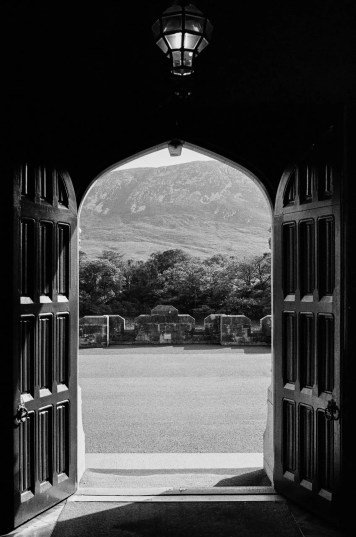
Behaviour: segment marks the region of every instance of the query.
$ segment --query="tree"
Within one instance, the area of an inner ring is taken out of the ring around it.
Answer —
[[[150,259],[156,267],[158,274],[161,274],[168,269],[173,268],[176,264],[190,260],[191,256],[180,249],[172,249],[161,252],[162,251],[155,252],[151,254]]]
[[[99,257],[99,259],[103,259],[108,261],[120,268],[122,267],[124,263],[123,259],[124,255],[116,251],[107,249],[104,249]]]
[[[209,267],[201,263],[200,259],[196,258],[191,258],[188,260],[179,262],[172,267],[163,272],[159,281],[163,283],[162,295],[165,296],[165,302],[169,296],[172,302],[188,311],[200,305],[202,300],[209,294],[211,280],[209,277],[210,274]]]
[[[80,257],[80,314],[92,314],[115,313],[131,317],[148,312],[157,304],[173,304],[182,312],[203,317],[210,313],[245,314],[254,320],[270,313],[271,285],[271,252],[248,259],[239,260],[235,257],[217,254],[203,261],[199,258],[190,256],[180,249],[174,249],[152,253],[147,261],[124,260],[121,253],[110,250],[104,250],[99,258],[89,262],[84,252]]]
[[[106,259],[98,259],[91,261],[87,261],[85,257],[80,263],[79,278],[80,315],[110,313],[110,300],[121,294],[125,283],[125,278],[120,269],[114,264]]]
[[[255,257],[249,260],[245,260],[236,266],[236,271],[234,277],[231,273],[231,266],[230,269],[230,292],[223,304],[226,313],[242,313],[252,318],[256,319],[270,313],[271,295],[271,254],[266,252],[263,256]]]
[[[126,278],[129,282],[129,286],[127,286],[124,299],[138,301],[144,304],[153,304],[157,298],[157,271],[155,266],[149,260],[145,262],[141,261],[132,262],[127,269]]]
[[[216,254],[210,257],[205,260],[204,259],[204,264],[209,265],[217,265],[222,266],[226,265],[229,261],[230,259],[227,255],[221,254]]]

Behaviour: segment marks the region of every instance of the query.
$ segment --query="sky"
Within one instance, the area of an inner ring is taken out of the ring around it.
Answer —
[[[194,161],[200,160],[204,161],[213,160],[212,158],[195,151],[183,147],[182,150],[181,156],[177,156],[171,157],[167,148],[153,152],[133,160],[122,165],[114,169],[129,169],[141,167],[157,167],[174,165]]]

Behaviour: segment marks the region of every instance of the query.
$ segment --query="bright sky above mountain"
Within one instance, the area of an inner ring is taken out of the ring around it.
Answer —
[[[177,156],[171,157],[167,148],[153,152],[133,160],[116,168],[121,170],[142,167],[156,167],[167,166],[186,163],[188,162],[202,160],[200,161],[214,160],[212,158],[200,153],[183,147],[181,156]]]

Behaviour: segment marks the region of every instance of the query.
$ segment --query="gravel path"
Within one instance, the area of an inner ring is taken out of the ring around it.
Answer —
[[[242,348],[194,345],[190,346],[135,347],[119,346],[106,349],[82,349],[79,354],[79,383],[82,389],[83,405],[83,421],[86,438],[86,453],[104,453],[205,452],[209,453],[263,452],[263,434],[266,422],[266,407],[267,389],[271,381],[271,357],[269,348],[257,347]]]

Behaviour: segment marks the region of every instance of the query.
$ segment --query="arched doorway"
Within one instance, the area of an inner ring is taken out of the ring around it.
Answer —
[[[93,214],[96,214],[96,208],[94,200],[97,199],[98,206],[98,210],[102,211],[106,214],[106,211],[113,211],[113,209],[109,209],[109,205],[112,206],[112,198],[109,203],[105,196],[105,190],[111,188],[111,184],[114,185],[116,180],[115,173],[111,174],[106,171],[103,176],[100,173],[99,177],[106,177],[105,182],[101,183],[96,188],[95,192],[92,196],[88,202],[88,213],[93,211]],[[244,167],[237,164],[227,159],[223,159],[215,154],[207,151],[204,153],[210,156],[208,157],[215,157],[217,161],[221,160],[225,166],[226,163],[230,169],[233,170],[236,168],[240,171],[244,171],[243,172],[244,181],[250,185],[251,183],[258,184],[258,191],[263,187],[259,186],[263,183],[256,177],[256,175],[249,171]],[[265,435],[265,450],[269,459],[268,463],[266,466],[268,473],[272,479],[273,458],[272,439],[271,427],[272,419],[272,408],[270,402],[268,406],[270,416],[269,417],[269,433]],[[234,432],[231,432],[231,439],[236,438],[236,439],[244,435],[239,431],[235,429],[235,426],[231,426],[234,427]],[[267,212],[266,207],[270,208],[269,209],[269,216],[271,220],[272,208],[271,210],[271,201],[268,199],[268,206],[267,203],[263,206],[264,214],[268,213]],[[232,450],[237,452],[242,451],[246,448],[241,448],[241,444],[237,441],[235,446],[235,450],[232,446]],[[256,190],[254,187],[255,198],[251,202],[257,204],[257,198],[259,204],[262,204],[261,199],[262,196],[258,198]],[[263,432],[261,431],[260,437],[259,435],[261,445],[256,449],[250,449],[250,451],[255,451],[262,452],[262,436]],[[121,169],[120,168],[121,161],[108,168],[109,172],[111,170]],[[264,399],[265,403],[267,393],[266,392],[266,388],[265,385],[261,391],[261,399]],[[202,151],[200,147],[194,146],[188,143],[184,144],[184,148],[183,152],[185,151],[185,147],[192,148],[192,146],[196,150]],[[130,435],[130,430],[124,426],[124,428],[119,436],[125,436],[125,434]],[[155,150],[164,148],[168,155],[167,144],[161,144],[160,146],[156,146],[154,149]],[[130,452],[130,449],[135,450],[137,449],[132,447],[132,442],[129,444],[130,448],[126,449],[116,449],[119,451]],[[120,429],[118,425],[119,421],[117,418],[113,427],[113,430],[120,431]],[[93,412],[93,403],[94,402],[90,401],[90,406],[87,407],[88,411]],[[87,223],[86,237],[89,238],[90,232],[89,228],[89,224]],[[267,221],[266,230],[270,227],[271,223],[267,218],[263,221],[265,222]],[[117,310],[112,313],[116,313],[125,317],[125,314],[120,311],[121,310]],[[122,401],[120,398],[120,404],[117,403],[119,407],[117,414],[121,412],[120,410],[122,406]],[[95,432],[96,437],[100,437],[100,441],[101,441],[103,446],[102,436],[97,432]],[[105,423],[105,415],[103,414],[100,422],[101,424]],[[84,392],[86,401],[85,404],[88,405],[88,396],[86,392]],[[132,178],[128,176],[125,179],[125,185],[126,181],[130,181],[131,185]],[[91,446],[89,450],[94,452],[99,450],[94,448]],[[241,423],[243,416],[241,418],[241,422],[236,415],[236,423]],[[123,442],[121,438],[116,441],[122,446]],[[115,444],[114,447],[107,449],[107,451],[115,451]],[[82,201],[80,212],[80,216],[82,214],[82,210],[84,201]],[[148,313],[141,310],[135,314],[139,316],[139,313]],[[268,370],[268,376],[270,379],[269,363],[267,364]],[[266,238],[265,248],[268,250],[268,243]],[[86,315],[95,315],[95,313],[88,312]],[[94,444],[98,447],[99,443],[97,439]],[[233,313],[243,313],[243,309]],[[83,250],[87,252],[85,244],[83,245]],[[219,449],[210,449],[210,451],[220,451]],[[90,440],[91,445],[93,445],[92,437],[91,435]],[[264,193],[264,199],[268,198],[266,193]],[[188,313],[183,310],[178,310],[182,313]],[[110,439],[110,445],[113,445],[113,441]],[[139,220],[141,212],[136,218]],[[171,158],[171,161],[175,161],[177,159]],[[137,159],[132,159],[133,164]],[[158,235],[160,234],[159,228],[157,231]],[[251,435],[255,433],[255,431],[251,431]],[[178,451],[184,451],[184,449],[178,449]],[[140,201],[139,205],[145,202],[143,200],[142,203]],[[122,418],[122,423],[124,423],[124,418]],[[215,253],[220,252],[217,249]],[[125,248],[122,244],[121,248]],[[237,400],[235,404],[239,404]],[[123,212],[126,209],[122,208]],[[238,226],[235,230],[238,231]],[[88,191],[91,187],[89,185]],[[105,248],[109,246],[106,244]],[[97,251],[95,257],[98,255]],[[94,255],[92,252],[92,259]],[[150,450],[148,447],[147,449],[149,452]],[[249,256],[244,253],[243,255]],[[114,403],[116,400],[111,401]],[[142,177],[139,174],[138,177]],[[114,205],[116,207],[116,201]],[[263,415],[265,410],[263,409]],[[126,251],[123,249],[122,252]],[[113,192],[110,190],[111,194]],[[267,450],[267,445],[269,446]],[[233,177],[233,174],[230,176]],[[136,180],[139,182],[139,179]],[[207,448],[206,451],[209,451]],[[222,448],[221,451],[224,451]],[[155,153],[153,152],[151,155]],[[252,186],[248,188],[252,188]],[[252,355],[250,358],[252,359]],[[138,436],[140,436],[138,432]],[[236,241],[236,234],[235,239]],[[103,242],[104,244],[104,237]],[[177,162],[174,163],[177,164]],[[102,212],[99,213],[102,214]],[[270,311],[267,312],[270,313]],[[88,428],[89,431],[89,425]],[[233,444],[233,442],[230,443]],[[105,449],[102,450],[105,451]]]
[[[338,132],[327,137],[290,170],[282,179],[276,202],[273,249],[274,265],[274,418],[274,475],[276,487],[291,498],[308,505],[325,516],[335,514],[341,498],[339,476],[341,453],[339,428],[341,335],[342,291],[340,286],[342,237],[340,231],[340,190],[330,188],[341,184],[340,143]],[[43,166],[35,165],[30,175],[23,166],[15,175],[14,218],[13,234],[15,249],[14,295],[17,306],[13,313],[13,323],[16,327],[13,344],[14,368],[14,385],[8,388],[7,394],[16,422],[9,425],[13,438],[9,460],[15,459],[15,466],[10,465],[6,475],[12,474],[11,498],[16,498],[9,511],[6,529],[20,524],[75,491],[76,454],[69,450],[76,446],[76,414],[75,410],[76,366],[75,336],[66,344],[64,316],[73,312],[70,333],[77,332],[75,271],[76,267],[76,221],[74,193],[68,175],[52,169],[48,175]],[[63,375],[69,370],[72,390],[66,384]],[[69,348],[67,368],[60,362]]]

